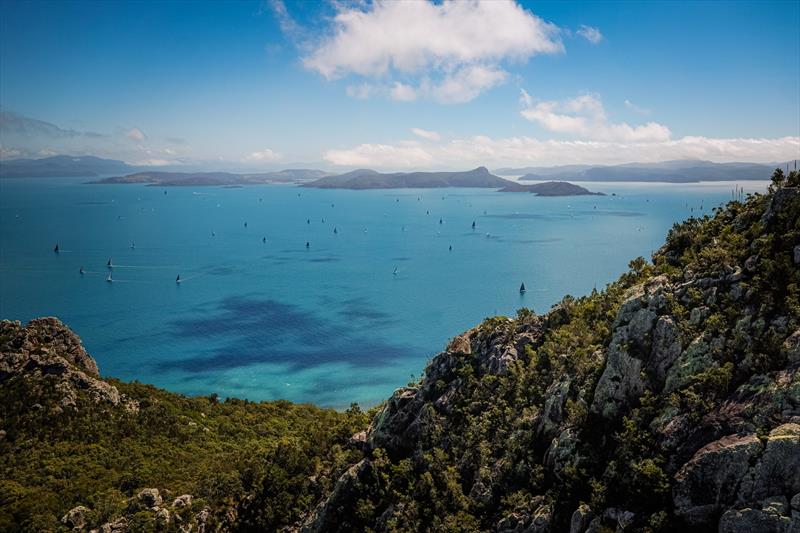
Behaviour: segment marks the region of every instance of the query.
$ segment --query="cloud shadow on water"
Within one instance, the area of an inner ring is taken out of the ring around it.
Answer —
[[[193,357],[155,363],[156,370],[165,371],[176,370],[196,374],[238,368],[267,363],[288,365],[295,369],[304,369],[331,363],[346,363],[362,367],[377,367],[420,354],[413,347],[389,343],[371,332],[392,320],[389,314],[369,307],[364,299],[356,298],[340,302],[336,311],[341,320],[332,319],[288,303],[246,296],[224,298],[216,307],[212,315],[172,321],[169,325],[170,333],[175,336],[194,339],[206,339],[210,342],[222,341],[221,345],[199,353]]]

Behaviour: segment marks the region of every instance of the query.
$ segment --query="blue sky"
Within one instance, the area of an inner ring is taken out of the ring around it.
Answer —
[[[101,155],[140,164],[177,164],[237,168],[275,168],[300,161],[335,169],[365,166],[388,169],[604,163],[682,158],[771,161],[800,157],[800,6],[799,2],[494,2],[353,4],[326,2],[0,2],[0,154],[5,158],[63,153]]]

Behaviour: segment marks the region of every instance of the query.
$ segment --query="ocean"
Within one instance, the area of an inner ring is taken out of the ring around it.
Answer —
[[[38,316],[58,316],[80,336],[104,375],[149,383],[175,392],[239,397],[254,400],[281,399],[344,408],[354,401],[367,408],[387,398],[394,389],[419,376],[428,360],[445,346],[449,339],[492,315],[512,315],[522,306],[543,313],[566,294],[581,296],[616,279],[636,256],[650,257],[675,222],[703,214],[731,198],[731,190],[738,185],[749,191],[765,191],[767,182],[677,184],[593,183],[581,184],[608,196],[542,198],[526,193],[500,193],[481,189],[323,190],[276,185],[235,188],[203,187],[158,188],[139,185],[87,185],[88,178],[0,179],[0,318],[25,321]],[[528,292],[518,292],[523,281]]]

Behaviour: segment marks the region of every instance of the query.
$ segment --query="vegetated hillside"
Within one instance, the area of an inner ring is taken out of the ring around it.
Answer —
[[[330,176],[308,183],[302,186],[316,188],[369,189],[420,188],[463,187],[501,188],[514,183],[492,174],[484,167],[479,167],[472,170],[455,172],[419,172],[397,173],[381,173],[368,169],[355,170],[341,175]]]
[[[215,396],[190,398],[141,384],[100,379],[95,361],[87,355],[76,336],[55,318],[34,319],[27,327],[6,320],[0,322],[0,532],[37,532],[99,529],[104,532],[189,531],[243,530],[274,531],[298,521],[330,488],[349,462],[358,459],[348,442],[353,434],[367,426],[367,416],[354,407],[344,413],[281,401],[257,403],[233,399],[219,401]]]
[[[365,435],[364,457],[352,466],[305,524],[307,531],[499,531],[503,532],[700,531],[800,531],[800,188],[800,177],[793,172],[789,187],[732,203],[711,217],[676,224],[651,265],[641,258],[631,262],[631,270],[602,291],[580,298],[567,297],[543,317],[522,309],[516,318],[494,317],[452,340],[446,350],[432,360],[418,384],[397,390]],[[776,174],[776,184],[785,185],[782,174]]]
[[[550,181],[542,183],[532,184],[513,183],[499,190],[502,192],[527,192],[532,193],[538,196],[573,196],[596,195],[602,196],[605,193],[593,192],[585,188],[571,183],[560,181]]]
[[[522,309],[515,318],[495,317],[455,338],[431,361],[419,383],[400,389],[371,417],[354,408],[344,413],[287,403],[189,398],[140,384],[99,379],[96,365],[73,334],[56,319],[38,319],[24,328],[16,322],[0,323],[0,531],[98,530],[103,531],[451,531],[556,532],[649,531],[794,532],[800,524],[800,176],[775,174],[771,193],[732,203],[712,216],[676,224],[650,265],[642,258],[631,261],[631,270],[603,290],[581,298],[566,297],[544,316]]]

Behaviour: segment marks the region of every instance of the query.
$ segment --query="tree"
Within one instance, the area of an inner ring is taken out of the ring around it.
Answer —
[[[772,188],[775,189],[782,187],[784,185],[786,178],[784,173],[782,169],[776,168],[771,177],[772,183]]]

